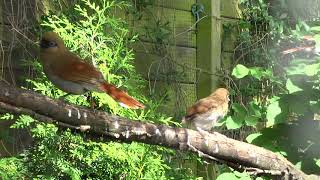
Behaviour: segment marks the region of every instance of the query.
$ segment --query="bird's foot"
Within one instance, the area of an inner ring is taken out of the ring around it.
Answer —
[[[210,134],[209,132],[204,130],[199,127],[196,127],[197,130],[204,138],[205,143],[208,147],[209,143],[208,138]]]

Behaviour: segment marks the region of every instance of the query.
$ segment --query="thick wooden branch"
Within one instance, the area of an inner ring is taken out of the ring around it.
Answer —
[[[219,133],[205,134],[193,130],[181,128],[175,128],[168,126],[142,122],[137,120],[132,120],[108,114],[104,112],[91,110],[84,107],[66,104],[65,102],[58,100],[53,100],[45,96],[39,94],[32,91],[13,87],[5,83],[0,81],[0,112],[8,112],[16,114],[27,114],[41,121],[48,122],[54,122],[61,126],[76,129],[100,136],[116,138],[126,142],[135,141],[150,144],[159,145],[181,150],[188,150],[196,152],[207,158],[214,159],[225,162],[228,164],[234,164],[253,169],[263,172],[280,172],[281,176],[286,176],[292,179],[318,179],[319,177],[312,175],[307,175],[294,167],[295,166],[283,157],[263,148],[239,141],[231,139]]]

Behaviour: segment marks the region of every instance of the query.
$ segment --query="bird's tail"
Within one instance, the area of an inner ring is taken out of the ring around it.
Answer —
[[[101,89],[109,95],[115,100],[119,102],[121,106],[127,107],[133,109],[144,109],[145,107],[144,105],[136,100],[130,96],[124,91],[118,88],[113,85],[109,84],[105,82],[106,83],[101,83]]]

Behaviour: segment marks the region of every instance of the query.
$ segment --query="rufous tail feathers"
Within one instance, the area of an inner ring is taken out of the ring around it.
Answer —
[[[121,106],[127,107],[133,109],[144,109],[145,107],[144,105],[136,100],[130,96],[125,92],[122,90],[118,88],[113,85],[109,84],[105,82],[106,83],[101,83],[101,87],[103,91],[104,91],[109,95],[115,100],[119,102]]]

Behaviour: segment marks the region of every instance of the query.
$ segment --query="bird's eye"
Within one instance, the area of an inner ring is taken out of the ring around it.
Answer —
[[[53,41],[50,41],[43,39],[40,44],[41,48],[46,48],[57,47],[57,43]]]
[[[48,45],[50,46],[48,47],[54,47],[58,45],[55,43],[56,42],[51,41],[50,41]]]

